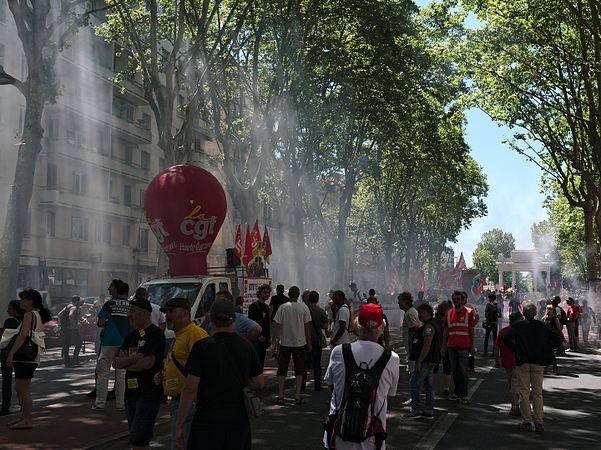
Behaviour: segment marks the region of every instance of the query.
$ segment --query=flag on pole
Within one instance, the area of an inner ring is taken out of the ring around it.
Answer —
[[[238,224],[235,241],[234,249],[234,253],[241,262],[244,254],[244,250],[242,242],[241,233],[241,224]]]
[[[245,239],[245,243],[243,257],[242,262],[245,267],[248,267],[251,262],[253,259],[252,244],[252,240],[250,230],[250,226],[247,224],[246,234]]]
[[[401,285],[397,270],[396,269],[394,265],[391,265],[390,274],[388,283],[387,287],[387,291],[390,293],[400,292],[401,288]]]
[[[272,250],[269,236],[267,227],[265,224],[265,226],[262,245],[263,247],[265,262],[269,264],[269,257],[272,253]]]
[[[262,241],[259,229],[258,220],[257,220],[254,225],[251,236],[251,240],[252,258],[263,255],[263,248]]]

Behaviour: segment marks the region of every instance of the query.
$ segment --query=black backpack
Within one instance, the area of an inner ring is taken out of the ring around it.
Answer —
[[[58,313],[59,323],[60,325],[63,330],[68,328],[69,326],[69,316],[71,309],[72,305],[67,305]]]
[[[342,350],[345,366],[345,382],[344,395],[340,407],[335,414],[331,415],[326,423],[326,429],[328,433],[328,443],[331,448],[335,448],[335,442],[336,436],[340,437],[343,441],[359,443],[372,436],[375,437],[377,449],[381,448],[382,444],[386,438],[386,434],[379,416],[384,405],[383,403],[379,411],[375,411],[375,402],[380,379],[383,371],[391,356],[390,350],[385,350],[381,356],[371,369],[357,366],[352,353],[351,344],[343,344]]]
[[[560,315],[559,319],[560,325],[568,326],[567,325],[568,321],[567,319],[567,315],[565,311],[562,307],[558,306],[556,307],[560,309]]]
[[[486,305],[485,312],[485,318],[486,322],[490,323],[494,323],[498,322],[499,314],[499,309],[496,303],[489,303]]]

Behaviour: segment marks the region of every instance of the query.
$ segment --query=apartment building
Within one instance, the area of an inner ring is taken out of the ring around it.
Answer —
[[[134,79],[126,80],[124,91],[110,80],[126,63],[125,57],[113,45],[105,42],[89,28],[82,29],[59,55],[56,67],[61,90],[57,102],[46,106],[43,121],[44,132],[43,148],[37,163],[34,190],[30,205],[19,270],[19,287],[31,286],[47,291],[54,304],[66,302],[72,295],[97,296],[104,294],[111,278],[125,279],[133,286],[157,273],[158,246],[145,221],[143,208],[145,187],[164,166],[163,154],[156,144],[156,134],[152,112],[144,99],[140,84]],[[0,86],[0,224],[3,224],[10,187],[13,181],[17,147],[23,124],[25,104],[23,97],[12,86]],[[26,76],[27,67],[12,17],[5,0],[0,0],[0,62],[8,73],[22,79]],[[199,126],[192,162],[206,164],[206,151],[217,151],[208,133]],[[230,226],[226,223],[217,243],[210,263],[223,266],[225,260],[225,246],[232,247]]]

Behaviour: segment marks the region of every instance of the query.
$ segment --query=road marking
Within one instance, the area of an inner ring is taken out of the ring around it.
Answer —
[[[443,413],[435,423],[427,435],[426,434],[414,448],[416,450],[430,450],[435,448],[436,446],[444,436],[459,414],[457,413]]]
[[[435,423],[430,430],[419,442],[414,448],[416,450],[430,450],[435,448],[452,425],[455,420],[459,415],[458,413],[443,413]],[[468,400],[472,397],[484,380],[478,378],[468,391]]]

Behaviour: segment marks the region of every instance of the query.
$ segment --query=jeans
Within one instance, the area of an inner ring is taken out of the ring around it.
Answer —
[[[576,323],[571,321],[570,320],[567,324],[567,326],[568,336],[570,349],[574,350],[578,347],[576,337]]]
[[[162,397],[155,394],[140,394],[137,396],[128,396],[125,406],[125,410],[127,418],[129,431],[128,444],[135,447],[141,447],[148,446],[152,438],[155,423],[162,401]]]
[[[254,348],[257,353],[261,367],[263,370],[267,347],[267,341],[261,342],[257,340],[256,340],[252,342]]]
[[[433,375],[433,371],[435,364],[425,362],[421,364],[421,370],[418,372],[416,367],[412,372],[410,381],[411,395],[411,410],[414,412],[424,411],[428,413],[433,413],[434,409],[434,398]],[[420,396],[422,389],[424,389],[426,398],[425,404],[425,408],[420,408]]]
[[[13,372],[12,368],[8,368],[6,361],[6,356],[2,350],[1,364],[2,386],[2,411],[8,411],[10,410],[12,395],[12,388]]]
[[[468,393],[468,349],[458,349],[448,348],[447,351],[448,352],[451,365],[451,371],[455,387],[455,394],[459,397],[467,397]]]
[[[486,356],[488,352],[488,347],[489,339],[492,333],[492,355],[494,356],[495,343],[497,338],[497,322],[488,322],[485,330],[484,351],[484,355]]]
[[[530,404],[530,400],[532,395],[532,403],[534,411],[534,421],[543,424],[543,390],[544,366],[533,364],[525,363],[516,367],[520,401],[520,409],[523,422],[532,422],[532,412]]]
[[[96,384],[96,398],[95,405],[100,408],[104,408],[106,403],[109,375],[113,359],[118,355],[119,347],[102,347],[100,353],[96,366],[97,381]],[[116,373],[115,387],[116,403],[116,407],[123,407],[124,403],[125,385],[125,369],[115,369]]]
[[[178,417],[180,402],[180,396],[176,396],[178,397],[171,398],[169,402],[170,421],[171,435],[171,449],[175,450],[175,442],[176,428]],[[185,431],[184,448],[188,447],[187,446],[188,437],[190,433],[193,418],[196,411],[194,407],[192,407],[189,412],[187,417],[185,421]]]
[[[79,353],[82,345],[82,339],[80,333],[78,329],[67,329],[62,332],[64,333],[63,338],[62,357],[63,355],[65,365],[69,365],[71,364],[69,352],[70,346],[74,345],[75,347],[73,356],[75,361],[77,361],[79,357]]]
[[[305,385],[308,373],[308,370],[312,368],[313,372],[314,382],[314,389],[318,391],[322,389],[322,368],[321,364],[322,348],[319,344],[312,346],[312,351],[306,353],[307,359],[308,364],[305,365],[305,369],[303,377],[303,390]]]

